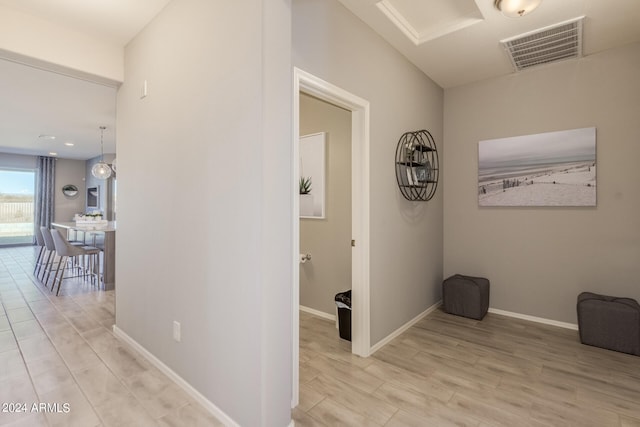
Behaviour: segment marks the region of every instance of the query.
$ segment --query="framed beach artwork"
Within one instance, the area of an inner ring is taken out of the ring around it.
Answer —
[[[479,206],[596,206],[596,127],[586,128],[480,141],[478,147],[478,190]]]
[[[300,218],[320,219],[325,218],[325,157],[326,133],[317,133],[300,137],[299,151],[300,173],[299,181],[300,205]]]

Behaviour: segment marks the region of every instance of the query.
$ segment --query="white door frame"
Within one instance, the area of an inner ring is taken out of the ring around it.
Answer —
[[[369,282],[369,228],[370,224],[369,209],[370,204],[369,175],[370,166],[369,155],[369,127],[370,107],[369,102],[300,69],[294,67],[292,160],[293,158],[292,179],[293,234],[292,309],[292,370],[292,408],[298,405],[299,383],[299,323],[300,273],[299,258],[300,248],[299,191],[299,93],[303,92],[330,103],[351,111],[352,123],[352,239],[356,241],[352,253],[352,353],[364,357],[370,356],[370,305]]]

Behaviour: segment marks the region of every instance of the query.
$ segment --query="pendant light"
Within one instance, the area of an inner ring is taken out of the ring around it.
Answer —
[[[92,174],[95,178],[106,180],[112,175],[112,171],[108,164],[104,163],[104,159],[103,138],[106,127],[104,126],[100,126],[101,136],[101,156],[100,161],[93,166],[91,170]]]

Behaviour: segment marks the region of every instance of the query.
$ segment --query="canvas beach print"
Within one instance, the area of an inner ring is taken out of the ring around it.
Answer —
[[[478,194],[480,206],[596,206],[596,129],[592,127],[572,130],[480,141],[478,155]]]

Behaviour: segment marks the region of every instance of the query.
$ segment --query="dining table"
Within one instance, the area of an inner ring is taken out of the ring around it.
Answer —
[[[85,222],[80,223],[73,221],[71,222],[52,222],[51,226],[58,229],[65,230],[69,239],[71,234],[75,234],[75,239],[78,240],[78,235],[82,236],[81,240],[88,245],[95,245],[103,251],[102,274],[102,281],[100,286],[102,290],[111,290],[115,289],[115,253],[116,221],[100,222],[93,223]]]

